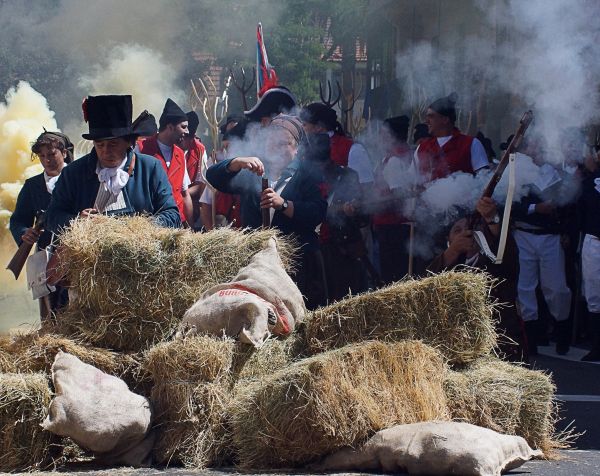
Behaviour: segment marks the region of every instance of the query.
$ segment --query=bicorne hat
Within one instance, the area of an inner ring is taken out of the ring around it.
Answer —
[[[271,117],[282,113],[286,113],[293,109],[296,105],[296,101],[289,89],[283,86],[277,86],[266,91],[259,99],[253,108],[244,112],[245,116],[251,121],[259,121],[265,117]]]
[[[122,137],[138,134],[132,128],[132,95],[104,95],[102,96],[88,96],[83,102],[82,107],[85,121],[89,124],[89,133],[81,135],[83,138],[89,140],[98,140]]]

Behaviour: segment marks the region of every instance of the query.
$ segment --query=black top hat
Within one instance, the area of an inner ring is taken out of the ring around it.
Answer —
[[[188,122],[188,127],[189,135],[191,136],[195,136],[197,129],[199,125],[199,117],[195,111],[191,111],[186,113],[187,118]]]
[[[244,112],[245,116],[252,121],[260,121],[261,118],[274,116],[283,112],[289,112],[296,104],[296,100],[287,87],[279,86],[270,89],[265,92],[252,109]]]
[[[449,117],[453,124],[456,120],[456,103],[458,98],[457,94],[453,92],[449,96],[438,99],[428,106],[432,109],[443,116]]]
[[[132,128],[132,95],[105,95],[103,96],[90,96],[85,99],[82,105],[84,115],[84,119],[89,125],[89,134],[82,134],[83,138],[89,140],[97,140],[137,135]]]
[[[403,115],[388,118],[384,120],[384,124],[386,124],[393,135],[397,140],[402,141],[406,141],[408,137],[408,131],[410,119],[407,116]]]
[[[159,126],[161,129],[168,124],[177,124],[181,122],[188,121],[188,118],[185,112],[172,100],[168,98],[163,109],[163,111],[159,119]]]
[[[303,108],[300,113],[300,117],[303,122],[320,125],[329,131],[335,130],[337,126],[337,114],[334,109],[327,105],[319,102],[315,102],[308,105]]]

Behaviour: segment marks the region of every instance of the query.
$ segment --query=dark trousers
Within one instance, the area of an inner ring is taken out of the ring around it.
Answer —
[[[327,292],[324,269],[323,258],[320,250],[312,250],[308,251],[302,251],[297,263],[295,273],[291,276],[298,287],[304,298],[307,309],[312,310],[327,303]]]
[[[362,262],[352,254],[344,246],[331,242],[322,244],[321,248],[325,270],[329,302],[339,301],[350,293],[355,294],[359,293],[364,290],[364,271]]]
[[[410,234],[410,226],[405,224],[400,224],[396,225],[378,225],[374,227],[375,234],[379,247],[379,252],[381,279],[386,284],[402,279],[408,272],[408,267],[409,255],[408,250]]]

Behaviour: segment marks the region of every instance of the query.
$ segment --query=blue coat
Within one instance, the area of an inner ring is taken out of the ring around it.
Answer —
[[[278,183],[291,176],[290,180],[281,193],[282,198],[292,201],[294,206],[294,215],[290,219],[280,211],[275,211],[272,222],[272,226],[279,229],[283,234],[294,235],[299,241],[305,251],[318,248],[318,238],[315,228],[326,218],[327,204],[319,188],[319,177],[309,169],[306,162],[295,159],[282,173]],[[259,228],[262,223],[260,206],[261,178],[247,170],[242,170],[236,173],[228,172],[227,167],[233,158],[211,166],[207,171],[207,178],[211,185],[218,190],[226,193],[237,194],[241,195],[241,213],[243,226],[254,228]]]
[[[10,218],[10,230],[14,239],[18,246],[22,243],[21,238],[27,228],[31,228],[34,224],[36,213],[43,210],[47,210],[51,199],[51,195],[47,190],[43,172],[26,180],[18,196],[14,212]],[[46,231],[41,236],[37,245],[41,248],[45,248],[50,242],[51,236],[50,232]]]
[[[125,209],[112,212],[109,214],[129,215],[145,213],[153,215],[158,225],[169,227],[180,227],[181,223],[178,209],[173,199],[170,184],[160,162],[153,157],[141,154],[136,154],[136,161],[134,169],[124,189]],[[56,184],[48,210],[47,217],[47,225],[50,230],[56,233],[68,225],[82,210],[93,207],[100,184],[96,173],[97,157],[94,149],[91,153],[75,161],[64,169]],[[123,169],[128,170],[133,153],[129,152],[127,161]]]

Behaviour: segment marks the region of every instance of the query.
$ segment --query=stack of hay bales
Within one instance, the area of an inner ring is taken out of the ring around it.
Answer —
[[[188,230],[176,230],[158,227],[145,217],[116,218],[112,217],[98,217],[93,220],[75,220],[61,239],[61,259],[76,298],[59,318],[59,328],[52,331],[67,335],[78,335],[94,345],[119,350],[138,351],[168,338],[173,332],[186,310],[211,286],[231,280],[241,268],[247,265],[254,254],[262,249],[269,239],[277,234],[275,230],[239,231],[223,228],[204,234],[193,233]],[[278,249],[287,270],[292,266],[293,247],[289,241],[279,239]]]
[[[64,259],[76,297],[43,336],[27,336],[0,343],[0,372],[24,372],[0,375],[19,392],[29,392],[21,407],[2,414],[3,428],[27,422],[31,425],[20,441],[5,440],[0,457],[0,470],[39,466],[48,454],[40,450],[50,439],[39,427],[49,402],[48,373],[57,350],[64,350],[112,375],[122,376],[134,391],[149,396],[154,409],[155,461],[160,464],[181,464],[192,469],[236,463],[249,470],[302,466],[345,446],[358,446],[377,431],[402,423],[451,418],[526,437],[529,443],[548,451],[557,444],[553,438],[553,385],[548,376],[490,358],[495,345],[494,306],[488,295],[492,282],[485,274],[448,272],[418,280],[399,282],[378,291],[355,296],[312,312],[287,340],[270,339],[258,350],[230,340],[198,335],[170,341],[181,316],[208,287],[230,280],[275,233],[271,230],[248,232],[221,229],[205,234],[158,228],[145,218],[100,218],[92,220],[77,220],[63,237]],[[283,263],[290,270],[293,245],[280,240]],[[17,402],[11,400],[0,411]]]

